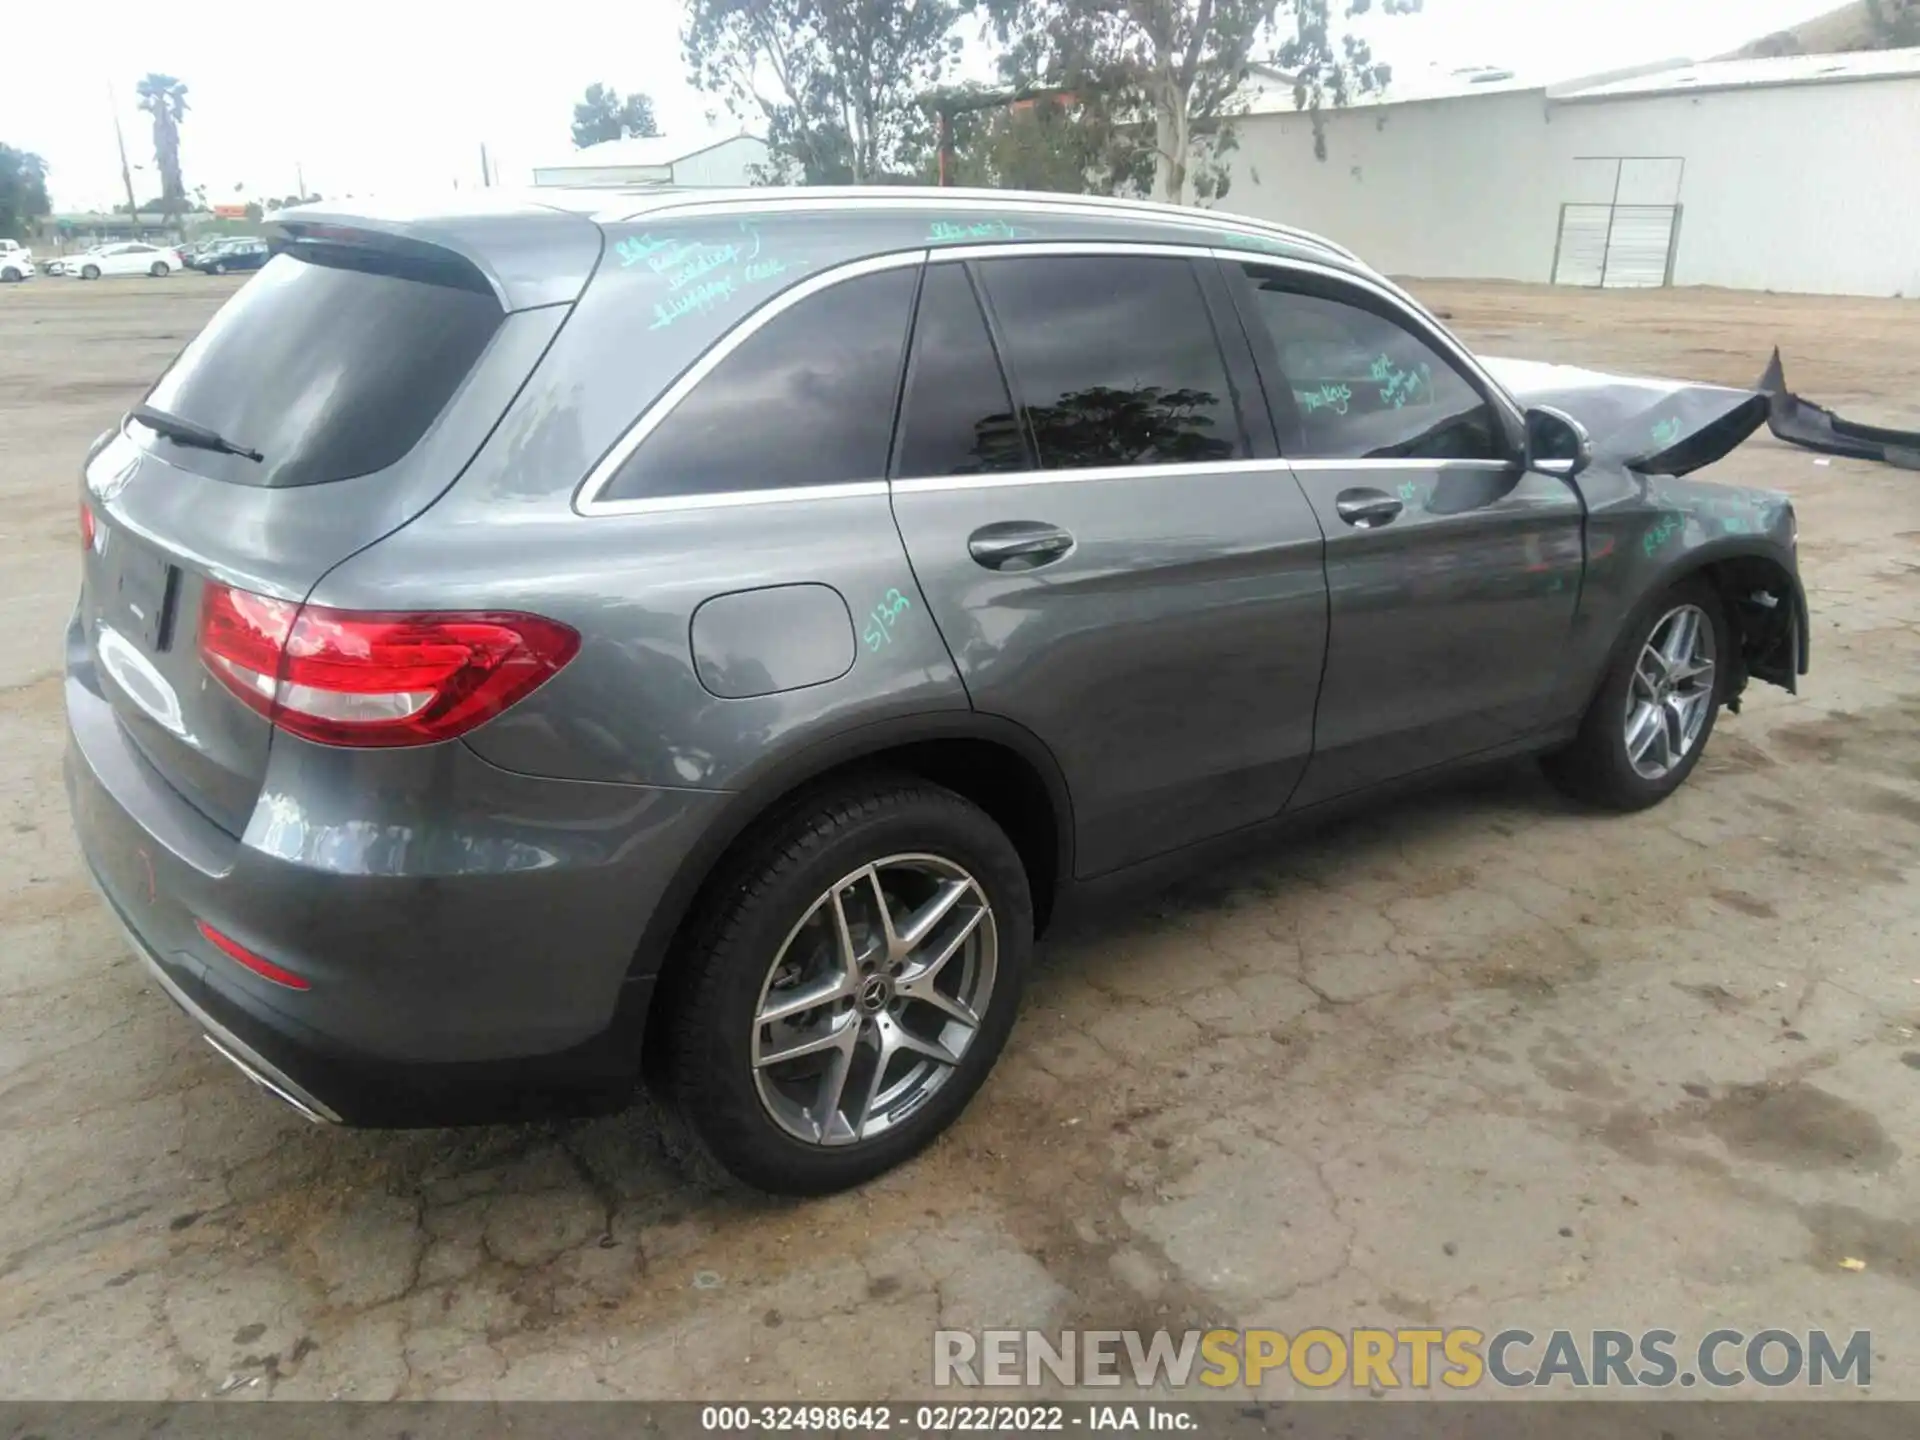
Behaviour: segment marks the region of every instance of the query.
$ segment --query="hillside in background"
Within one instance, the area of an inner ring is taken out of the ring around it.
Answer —
[[[1853,0],[1848,4],[1787,29],[1762,37],[1721,58],[1731,59],[1883,49],[1920,45],[1920,0]]]

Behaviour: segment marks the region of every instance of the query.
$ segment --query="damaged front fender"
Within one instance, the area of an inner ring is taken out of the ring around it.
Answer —
[[[1642,613],[1684,577],[1704,576],[1721,595],[1733,649],[1724,695],[1735,709],[1749,676],[1793,690],[1808,664],[1808,622],[1804,592],[1798,576],[1796,522],[1789,496],[1777,492],[1684,478],[1725,457],[1767,421],[1768,398],[1752,390],[1604,373],[1563,365],[1495,359],[1484,363],[1524,407],[1552,406],[1576,418],[1589,432],[1594,460],[1573,482],[1585,506],[1585,570],[1566,680],[1574,695],[1590,696],[1620,640]]]
[[[1809,627],[1805,593],[1798,575],[1794,514],[1788,497],[1775,492],[1595,466],[1579,478],[1588,509],[1585,576],[1578,625],[1601,657],[1587,678],[1595,685],[1615,642],[1634,628],[1633,622],[1681,580],[1703,576],[1718,592],[1730,632],[1723,698],[1736,711],[1749,677],[1795,692],[1809,662]]]

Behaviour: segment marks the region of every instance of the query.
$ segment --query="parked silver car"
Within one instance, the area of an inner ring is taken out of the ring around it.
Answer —
[[[1751,676],[1792,689],[1807,666],[1807,619],[1786,498],[1679,478],[1735,447],[1765,414],[1753,393],[1477,359],[1401,289],[1326,240],[1216,213],[1050,196],[891,189],[486,196],[445,211],[307,208],[269,228],[276,253],[86,460],[84,589],[67,638],[68,788],[86,860],[155,978],[230,1059],[311,1117],[362,1124],[434,1124],[617,1106],[650,1074],[724,1166],[770,1191],[822,1192],[868,1179],[922,1147],[960,1114],[1009,1036],[1036,932],[1069,906],[1455,766],[1538,752],[1568,790],[1616,809],[1654,804],[1682,783]]]

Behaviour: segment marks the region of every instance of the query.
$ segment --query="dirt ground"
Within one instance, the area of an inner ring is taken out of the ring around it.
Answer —
[[[1762,687],[1719,729],[1693,782],[1657,811],[1624,819],[1576,813],[1520,764],[1364,817],[1048,943],[1008,1054],[962,1123],[919,1162],[858,1194],[798,1206],[746,1200],[688,1180],[648,1111],[587,1123],[460,1132],[360,1134],[308,1126],[229,1069],[142,976],[83,880],[62,800],[58,639],[75,591],[77,460],[232,288],[229,282],[179,277],[89,285],[41,279],[0,294],[0,979],[0,1397],[901,1397],[931,1394],[931,1330],[943,1326],[1527,1326],[1873,1330],[1875,1395],[1920,1396],[1920,563],[1920,477],[1752,440],[1717,473],[1794,495],[1814,619],[1813,671],[1797,700]],[[1778,342],[1796,389],[1868,415],[1920,424],[1920,304],[1689,291],[1599,295],[1514,286],[1419,285],[1483,351],[1748,383]]]

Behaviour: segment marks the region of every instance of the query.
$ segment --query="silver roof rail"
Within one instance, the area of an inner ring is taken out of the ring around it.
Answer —
[[[663,189],[645,195],[653,204],[605,206],[594,218],[604,223],[618,223],[664,212],[722,214],[781,209],[873,211],[950,208],[1021,214],[1102,215],[1269,240],[1319,251],[1364,269],[1371,269],[1358,256],[1340,245],[1310,231],[1225,212],[1122,198],[946,187],[794,187],[727,190]]]

